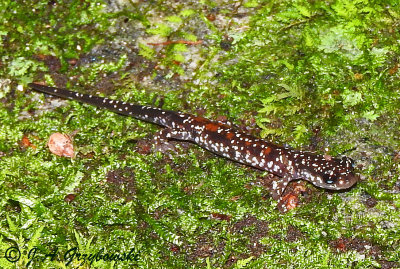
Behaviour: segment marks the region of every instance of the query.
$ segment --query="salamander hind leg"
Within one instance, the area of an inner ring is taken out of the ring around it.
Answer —
[[[154,138],[155,142],[155,146],[154,149],[157,153],[157,151],[162,152],[172,151],[176,151],[176,149],[174,145],[170,143],[170,140],[181,140],[186,141],[184,140],[190,141],[190,135],[191,134],[186,131],[170,128],[165,128],[158,132]]]

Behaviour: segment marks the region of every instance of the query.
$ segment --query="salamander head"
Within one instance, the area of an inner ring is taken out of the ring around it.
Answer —
[[[353,173],[354,164],[353,160],[347,157],[342,157],[341,159],[331,158],[325,158],[322,156],[317,156],[309,154],[301,154],[296,161],[297,165],[297,176],[300,178],[306,179],[316,186],[326,189],[337,190],[347,189],[354,185],[358,181],[358,177]]]

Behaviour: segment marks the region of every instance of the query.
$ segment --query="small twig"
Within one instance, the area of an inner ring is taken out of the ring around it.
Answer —
[[[321,14],[313,14],[313,15],[309,17],[306,19],[298,21],[296,21],[286,26],[285,26],[278,30],[278,32],[286,31],[287,30],[295,26],[300,25],[306,23],[310,21],[316,17],[320,15]]]
[[[177,40],[173,41],[169,41],[158,43],[147,43],[147,45],[159,46],[163,46],[173,44],[181,44],[196,45],[200,44],[204,41],[201,40],[197,41],[190,41],[180,40]]]

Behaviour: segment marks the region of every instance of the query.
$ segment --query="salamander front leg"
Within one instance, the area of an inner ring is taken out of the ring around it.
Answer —
[[[279,202],[286,188],[289,183],[293,178],[290,176],[286,175],[278,180],[273,181],[272,185],[271,194],[273,199],[278,201]]]

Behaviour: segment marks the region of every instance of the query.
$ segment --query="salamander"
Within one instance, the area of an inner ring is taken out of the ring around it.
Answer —
[[[289,182],[293,180],[303,179],[320,188],[332,190],[341,190],[349,188],[358,181],[358,177],[354,172],[354,162],[349,157],[335,158],[329,158],[309,152],[294,150],[276,145],[264,140],[236,130],[230,126],[201,117],[189,114],[160,109],[155,107],[139,105],[81,93],[34,83],[30,83],[29,87],[37,91],[59,97],[78,101],[110,110],[114,112],[158,125],[165,128],[159,132],[159,141],[174,140],[179,140],[192,142],[209,151],[223,157],[258,169],[267,171],[281,178],[272,182],[272,197],[279,202]]]

